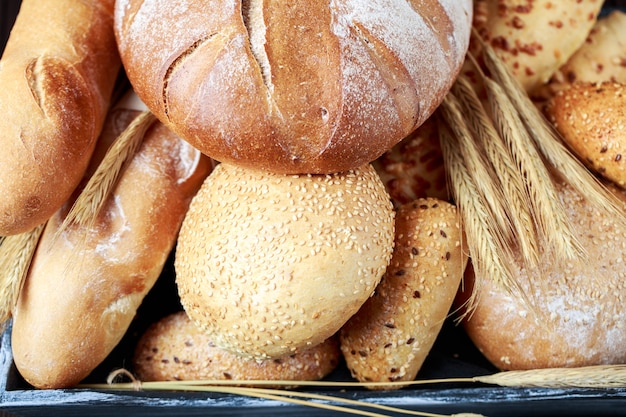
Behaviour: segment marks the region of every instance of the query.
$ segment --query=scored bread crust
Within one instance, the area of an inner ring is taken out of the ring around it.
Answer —
[[[116,3],[115,30],[122,59],[130,81],[140,97],[160,120],[203,152],[216,160],[281,173],[334,173],[358,167],[375,159],[421,124],[436,108],[458,74],[468,48],[472,9],[470,0],[405,1],[401,0],[358,0],[273,2],[221,0],[176,0],[165,2],[150,0],[123,0]]]
[[[113,32],[113,0],[97,1],[80,1],[62,0],[51,2],[24,0],[0,62],[0,133],[0,194],[0,236],[11,235],[26,232],[43,223],[56,212],[71,195],[84,175],[109,108],[112,93],[121,65]]]
[[[72,199],[50,218],[42,236],[13,314],[12,339],[13,357],[17,368],[26,381],[38,388],[64,388],[76,385],[105,359],[125,334],[140,304],[159,276],[163,266],[175,243],[179,228],[192,197],[212,167],[208,160],[163,125],[155,123],[147,131],[143,143],[122,174],[117,184],[90,228],[72,224],[59,234],[59,229],[71,205]],[[116,107],[109,115],[95,155],[102,155],[107,143],[113,140],[138,113],[134,108]]]

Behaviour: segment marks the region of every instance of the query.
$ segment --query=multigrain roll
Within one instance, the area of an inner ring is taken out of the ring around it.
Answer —
[[[164,2],[157,0],[123,0],[116,3],[115,30],[123,62],[130,81],[141,98],[160,120],[207,155],[219,161],[279,173],[332,173],[357,168],[372,161],[419,126],[436,108],[456,77],[464,60],[469,41],[472,8],[470,0],[435,0],[416,2],[397,0],[342,0],[333,2],[304,0],[285,2],[245,2],[230,0],[179,0]]]
[[[47,220],[67,201],[84,176],[109,107],[112,93],[121,65],[113,31],[113,0],[93,0],[76,2],[72,0],[45,1],[23,0],[0,63],[0,161],[0,236],[13,235],[29,231]]]
[[[554,262],[555,256],[548,251],[542,253],[539,266],[535,271],[523,268],[520,263],[514,267],[515,277],[530,304],[517,295],[509,293],[487,276],[475,276],[473,269],[469,267],[465,278],[467,295],[472,289],[472,281],[481,279],[481,288],[477,296],[478,303],[464,322],[464,327],[473,342],[494,365],[503,370],[514,370],[559,367],[575,367],[606,364],[620,364],[626,362],[626,310],[624,302],[626,295],[626,283],[624,279],[624,261],[626,257],[626,228],[592,207],[568,185],[558,183],[558,193],[578,239],[587,251],[587,258],[562,264]],[[612,185],[608,187],[617,195],[626,205],[626,194]]]
[[[474,5],[474,27],[480,36],[491,45],[504,64],[527,92],[531,93],[546,83],[550,78],[575,52],[584,42],[595,23],[603,4],[602,0],[536,0],[532,1],[520,0],[475,0]]]
[[[40,241],[13,314],[12,347],[15,364],[23,378],[37,388],[65,388],[77,384],[104,360],[125,334],[140,304],[159,276],[163,266],[175,243],[180,226],[191,199],[212,167],[208,159],[161,124],[157,123],[150,127],[139,150],[125,170],[91,228],[73,224],[59,234],[59,229],[73,201],[69,201],[48,222]],[[138,115],[138,109],[125,100],[111,111],[98,146],[104,148]],[[97,149],[96,156],[104,153]]]
[[[458,213],[454,205],[435,198],[423,198],[400,206],[397,211],[394,252],[390,264],[374,294],[340,330],[340,347],[352,376],[362,382],[387,382],[412,381],[416,376],[433,345],[447,317],[462,279],[467,259],[467,253]],[[384,386],[372,386],[371,388],[390,389]]]
[[[133,360],[133,370],[138,379],[142,381],[201,380],[239,380],[243,381],[266,380],[298,381],[319,380],[331,373],[339,364],[341,356],[337,337],[333,336],[319,344],[299,353],[281,358],[261,361],[246,359],[215,346],[209,333],[201,331],[189,318],[185,312],[178,312],[165,317],[149,327],[141,337],[135,349]]]
[[[181,229],[175,256],[176,279],[182,304],[192,320],[211,334],[216,345],[243,356],[258,359],[275,358],[298,352],[318,344],[337,332],[374,291],[390,260],[394,236],[394,211],[383,184],[371,165],[339,174],[317,175],[291,175],[273,174],[222,163],[209,176],[192,202]]]
[[[547,115],[565,142],[585,165],[599,175],[623,188],[626,188],[626,84],[612,81],[594,83],[586,82],[576,82],[557,92],[548,102],[544,110]]]

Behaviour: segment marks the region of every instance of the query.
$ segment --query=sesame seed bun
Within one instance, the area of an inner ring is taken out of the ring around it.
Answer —
[[[183,306],[192,320],[212,334],[216,345],[246,357],[260,359],[281,357],[318,344],[332,335],[354,314],[373,292],[390,262],[394,236],[394,211],[388,194],[371,164],[341,174],[323,175],[282,175],[263,172],[222,163],[209,176],[194,199],[181,229],[175,262],[179,292]]]

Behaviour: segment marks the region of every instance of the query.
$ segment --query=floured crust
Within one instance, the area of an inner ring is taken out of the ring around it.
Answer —
[[[320,380],[334,370],[339,363],[341,357],[337,338],[333,336],[322,343],[300,353],[276,359],[262,361],[248,360],[217,347],[213,344],[210,334],[202,331],[194,324],[183,311],[167,316],[151,326],[142,336],[136,347],[133,359],[134,372],[140,381],[200,380],[278,380],[289,381]]]
[[[516,266],[517,279],[534,308],[530,308],[519,297],[510,295],[487,277],[480,277],[482,285],[476,308],[465,322],[464,327],[476,345],[494,365],[503,370],[528,369],[555,367],[577,367],[591,365],[624,363],[626,359],[626,311],[624,307],[626,292],[624,272],[626,228],[588,207],[583,199],[568,186],[560,184],[559,195],[580,241],[588,252],[588,258],[580,261],[571,261],[564,265],[554,264],[554,256],[548,253],[542,254],[540,270],[529,271]],[[467,282],[469,291],[474,272],[468,267]],[[612,186],[613,191],[626,203],[626,195]]]
[[[116,4],[116,34],[127,73],[136,91],[158,118],[203,152],[217,160],[280,173],[331,173],[356,168],[375,159],[421,124],[434,110],[460,70],[468,44],[471,21],[471,0],[412,2],[389,0],[345,0],[330,2],[304,0],[286,3],[239,2],[231,0],[178,0],[170,2],[124,0]]]

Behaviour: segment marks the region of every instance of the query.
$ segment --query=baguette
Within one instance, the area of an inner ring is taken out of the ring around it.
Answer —
[[[178,231],[190,201],[211,168],[209,160],[158,122],[147,131],[142,145],[123,173],[90,230],[73,225],[57,233],[71,205],[67,203],[47,223],[13,314],[12,345],[15,364],[26,381],[38,388],[57,388],[73,386],[86,377],[116,346],[128,328],[138,307],[159,276],[163,266],[175,243]],[[121,106],[111,111],[99,147],[120,132],[139,112]]]
[[[0,167],[0,237],[26,232],[43,223],[56,212],[69,197],[83,178],[109,107],[112,93],[121,65],[113,31],[113,0],[72,1],[68,0],[48,1],[24,0],[0,61],[0,115]]]

